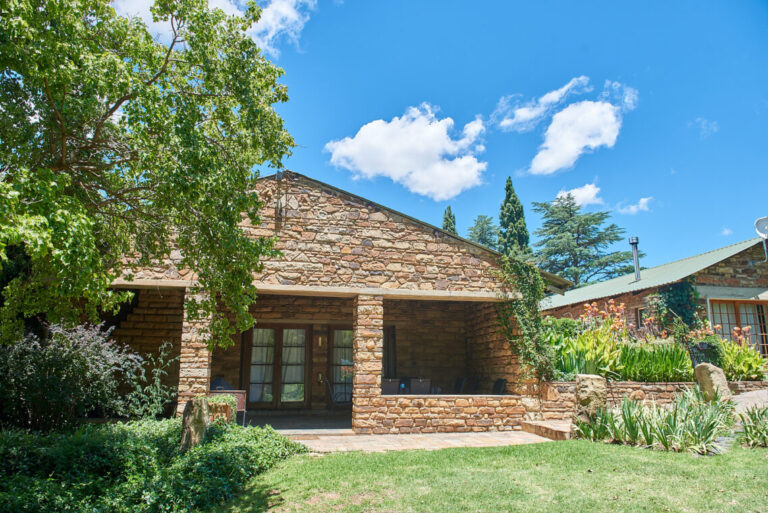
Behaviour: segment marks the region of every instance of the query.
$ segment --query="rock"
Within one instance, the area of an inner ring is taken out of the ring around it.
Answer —
[[[197,445],[204,439],[209,423],[209,411],[207,397],[195,397],[188,401],[184,408],[182,422],[183,428],[181,442],[181,451],[184,452]]]
[[[629,395],[629,399],[633,401],[639,402],[643,402],[645,400],[646,396],[645,392],[639,389],[634,391]]]
[[[748,392],[734,396],[733,401],[735,405],[735,413],[742,413],[751,408],[763,408],[768,407],[768,390],[755,390],[757,391]]]
[[[585,422],[596,413],[597,409],[607,407],[607,382],[605,378],[597,375],[592,375],[580,374],[576,376],[576,404],[575,419]]]
[[[695,376],[703,395],[706,400],[713,401],[716,395],[722,400],[731,400],[732,396],[724,373],[722,369],[709,363],[700,363],[695,368]]]

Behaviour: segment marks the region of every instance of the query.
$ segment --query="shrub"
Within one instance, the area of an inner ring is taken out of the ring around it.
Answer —
[[[131,390],[125,398],[127,403],[126,412],[128,416],[136,418],[156,418],[164,414],[168,406],[177,397],[177,388],[164,384],[163,379],[168,373],[169,368],[180,356],[172,357],[173,345],[166,341],[160,345],[158,353],[147,355],[142,366],[137,374],[133,376],[130,384]]]
[[[694,372],[690,357],[686,349],[673,341],[655,341],[657,342],[622,343],[619,349],[619,367],[617,371],[621,380],[628,380],[646,382],[671,381],[692,381]]]
[[[742,439],[744,444],[749,447],[768,447],[768,407],[758,408],[760,407],[753,407],[739,415],[743,429]]]
[[[727,379],[734,381],[751,380],[761,380],[765,378],[766,361],[757,350],[745,343],[742,344],[728,340],[721,340],[722,352],[722,367]]]
[[[14,344],[0,346],[0,425],[21,427],[36,430],[56,429],[71,425],[78,419],[95,410],[126,414],[125,404],[120,393],[121,386],[132,379],[142,368],[142,358],[123,345],[115,343],[109,339],[110,330],[104,331],[95,326],[80,326],[69,330],[53,325],[50,338],[43,340],[34,335],[26,335]]]
[[[209,508],[241,491],[248,480],[291,455],[303,451],[303,447],[269,429],[244,428],[235,424],[216,423],[211,426],[203,443],[182,454],[179,449],[181,423],[179,419],[167,420],[147,420],[101,425],[87,425],[68,433],[32,433],[15,430],[0,432],[0,510],[19,512],[76,512],[178,512]]]
[[[660,450],[704,454],[720,452],[721,448],[718,443],[718,438],[727,433],[733,421],[733,408],[730,403],[720,401],[706,402],[698,388],[693,388],[677,396],[674,403],[667,408],[654,405],[645,407],[626,398],[619,408],[599,410],[588,422],[577,422],[576,429],[577,436],[590,440],[656,448]]]

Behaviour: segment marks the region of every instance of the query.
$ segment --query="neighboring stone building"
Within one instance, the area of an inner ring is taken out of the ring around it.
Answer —
[[[733,328],[751,326],[750,341],[768,356],[768,265],[762,239],[755,238],[698,255],[640,271],[640,280],[636,281],[633,273],[595,284],[571,290],[561,295],[555,295],[542,301],[541,308],[545,313],[557,317],[579,317],[583,312],[585,303],[597,302],[600,307],[612,298],[616,303],[624,303],[629,323],[640,325],[647,305],[647,297],[669,285],[690,277],[694,279],[701,303],[711,324],[723,326],[723,334],[730,335]]]
[[[252,309],[258,325],[234,338],[232,347],[210,353],[197,325],[185,319],[184,298],[194,278],[189,271],[175,267],[180,255],[173,255],[159,267],[135,273],[131,281],[118,280],[114,286],[135,289],[139,298],[122,316],[114,336],[145,352],[155,350],[163,340],[172,341],[179,350],[180,362],[168,379],[178,383],[180,394],[205,393],[212,385],[247,391],[248,410],[326,409],[332,403],[351,403],[352,425],[357,432],[387,433],[516,429],[525,415],[540,408],[539,392],[531,381],[522,379],[515,356],[496,330],[495,302],[499,299],[496,252],[370,201],[291,171],[260,179],[257,188],[264,205],[261,226],[242,226],[252,236],[275,236],[283,258],[265,261],[265,269],[255,280],[260,294]],[[570,284],[567,280],[544,273],[550,290],[559,292]],[[507,380],[501,394],[490,395],[496,380]],[[381,378],[387,379],[386,386],[407,394],[383,394]]]

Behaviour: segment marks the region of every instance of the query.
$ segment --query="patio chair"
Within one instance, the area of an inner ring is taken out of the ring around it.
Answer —
[[[410,388],[410,393],[416,395],[422,395],[429,394],[431,390],[431,379],[422,379],[411,379]]]
[[[382,395],[395,395],[399,393],[400,380],[396,378],[394,379],[384,378],[381,385],[382,391]]]
[[[492,395],[501,395],[505,394],[507,380],[501,378],[495,380],[492,389]]]
[[[334,393],[332,385],[329,379],[325,378],[324,379],[326,386],[326,390],[329,401],[329,405],[331,409],[342,409],[351,406],[351,400],[345,400],[343,392],[338,392]]]

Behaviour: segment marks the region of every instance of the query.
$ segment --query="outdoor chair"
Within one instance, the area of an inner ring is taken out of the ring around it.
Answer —
[[[506,387],[507,381],[506,379],[500,379],[495,379],[492,389],[492,395],[501,395],[505,394]]]
[[[411,379],[410,388],[410,394],[421,395],[429,394],[431,391],[431,379]]]
[[[334,393],[332,385],[329,379],[325,378],[324,379],[326,386],[326,390],[329,401],[329,405],[331,409],[341,409],[347,407],[351,405],[351,400],[345,400],[343,392],[338,392]]]
[[[384,378],[381,385],[382,391],[382,395],[395,395],[399,393],[400,380],[396,379]]]

